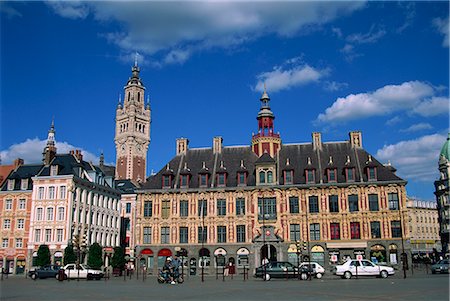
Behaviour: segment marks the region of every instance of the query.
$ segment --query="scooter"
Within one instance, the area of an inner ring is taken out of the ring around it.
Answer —
[[[164,272],[161,270],[160,269],[157,279],[158,283],[171,283],[171,279],[168,272]],[[178,273],[176,273],[173,277],[174,281],[175,281],[180,284],[184,282],[184,279],[182,275]]]

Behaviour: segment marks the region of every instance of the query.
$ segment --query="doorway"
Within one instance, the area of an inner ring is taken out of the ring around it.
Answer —
[[[272,245],[268,244],[266,244],[262,246],[260,250],[260,254],[261,264],[263,260],[266,259],[270,262],[278,261],[277,260],[277,253],[276,248]]]

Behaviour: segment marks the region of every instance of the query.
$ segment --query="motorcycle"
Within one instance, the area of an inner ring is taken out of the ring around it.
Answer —
[[[161,270],[160,269],[157,279],[158,283],[171,283],[171,279],[169,274],[168,272],[164,272]],[[173,277],[174,281],[180,284],[184,282],[183,276],[181,274],[177,273],[173,275]]]

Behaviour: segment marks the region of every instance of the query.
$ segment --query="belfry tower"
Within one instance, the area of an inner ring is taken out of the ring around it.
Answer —
[[[146,160],[148,148],[150,141],[150,133],[151,111],[148,97],[147,104],[144,104],[144,96],[145,88],[142,81],[139,76],[140,71],[136,60],[132,70],[132,75],[124,88],[124,98],[123,105],[120,96],[116,112],[116,129],[115,133],[116,155],[116,179],[130,179],[139,182],[145,182],[146,178]]]
[[[253,152],[257,154],[260,158],[264,153],[268,153],[272,157],[274,157],[281,146],[281,141],[279,133],[274,133],[274,121],[275,117],[269,106],[270,99],[264,87],[264,91],[260,99],[261,103],[261,107],[259,112],[257,116],[258,124],[258,133],[252,135],[252,146]]]

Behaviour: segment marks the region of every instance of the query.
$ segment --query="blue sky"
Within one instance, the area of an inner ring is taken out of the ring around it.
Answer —
[[[449,122],[449,2],[342,2],[269,2],[216,2],[154,2],[148,1],[126,2],[83,1],[61,2],[1,2],[0,6],[1,14],[1,120],[0,153],[3,165],[19,157],[24,158],[26,163],[39,162],[52,117],[55,121],[58,152],[67,152],[73,148],[83,149],[86,159],[98,162],[99,155],[103,150],[106,162],[115,163],[114,120],[118,98],[131,72],[134,56],[138,52],[141,75],[151,100],[152,114],[151,142],[148,155],[148,172],[160,170],[175,153],[175,140],[179,137],[188,137],[191,147],[211,147],[213,136],[222,136],[226,145],[248,145],[257,128],[256,117],[260,105],[259,100],[264,81],[271,99],[271,107],[276,116],[275,130],[280,132],[283,143],[309,142],[313,131],[321,131],[323,141],[340,141],[348,139],[348,131],[362,130],[364,148],[382,162],[390,161],[398,169],[397,173],[409,182],[407,188],[409,195],[432,200],[439,152],[447,136]]]

